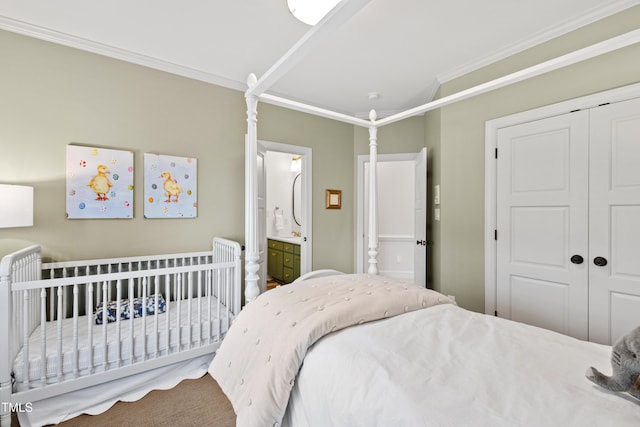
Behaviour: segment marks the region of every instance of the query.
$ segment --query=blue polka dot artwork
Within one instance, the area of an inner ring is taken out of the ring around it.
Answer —
[[[133,218],[134,180],[134,156],[132,151],[99,148],[76,145],[67,145],[66,200],[66,216],[70,219],[102,219],[117,218],[128,219]]]
[[[182,157],[144,153],[144,218],[197,218],[197,159],[189,157]]]

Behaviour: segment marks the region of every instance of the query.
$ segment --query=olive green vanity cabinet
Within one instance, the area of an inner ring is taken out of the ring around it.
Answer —
[[[300,245],[288,242],[278,240],[268,239],[268,249],[267,272],[270,277],[278,282],[286,284],[291,282],[300,276]]]

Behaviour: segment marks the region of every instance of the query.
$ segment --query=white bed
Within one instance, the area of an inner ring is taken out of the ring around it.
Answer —
[[[382,320],[373,320],[333,332],[326,325],[335,324],[345,314],[358,319],[362,305],[370,305],[363,293],[368,279],[396,282],[379,276],[346,275],[319,278],[290,285],[277,292],[269,291],[247,306],[232,326],[209,371],[229,397],[238,415],[239,425],[328,426],[582,426],[587,425],[640,426],[640,403],[628,396],[606,392],[585,379],[585,370],[592,365],[607,373],[611,347],[582,341],[543,329],[465,310],[453,304],[440,304],[447,298],[442,296],[439,302]],[[349,310],[334,311],[337,317],[318,317],[318,323],[309,325],[306,343],[269,338],[273,336],[295,338],[290,319],[297,318],[312,321],[315,316],[306,303],[316,307],[343,306]],[[292,364],[297,374],[286,392],[285,412],[278,396],[289,381]],[[288,352],[277,350],[278,346],[305,349],[293,351],[293,361],[285,362],[285,370],[280,364]],[[318,293],[319,288],[333,294],[334,302],[325,302]],[[318,329],[327,331],[327,335],[316,341]],[[267,363],[264,354],[280,353]],[[349,301],[342,301],[349,291],[356,295]],[[270,370],[273,359],[279,360],[277,368]],[[409,284],[423,292],[437,293]],[[340,280],[351,282],[340,288]],[[265,337],[256,343],[255,336]],[[234,373],[240,363],[243,368]]]
[[[264,239],[260,216],[258,176],[262,166],[258,156],[257,105],[261,100],[369,129],[369,184],[367,272],[378,278],[377,182],[378,128],[570,64],[598,54],[586,48],[379,120],[374,109],[366,120],[284,99],[266,92],[299,56],[307,54],[313,43],[296,44],[259,79],[251,74],[246,84],[247,128],[245,159],[245,242],[245,299],[248,303],[230,330],[208,370],[230,399],[242,427],[287,426],[303,427],[308,426],[582,426],[587,425],[640,426],[640,405],[630,397],[603,392],[584,377],[589,365],[607,371],[611,348],[581,341],[563,335],[487,315],[470,312],[451,304],[412,308],[402,315],[403,302],[392,310],[399,315],[385,320],[370,317],[370,308],[380,309],[381,300],[372,305],[366,290],[335,282],[355,278],[361,282],[363,276],[321,277],[295,283],[261,294],[260,252]],[[319,317],[329,307],[349,307],[334,317]],[[322,31],[314,28],[305,36],[309,42],[322,36]],[[329,299],[323,299],[316,291],[326,287]],[[387,317],[385,309],[377,315]],[[307,322],[319,318],[318,323]]]

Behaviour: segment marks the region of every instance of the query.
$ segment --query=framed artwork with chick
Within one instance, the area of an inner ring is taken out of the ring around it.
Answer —
[[[132,151],[111,149],[76,145],[67,145],[66,203],[66,218],[71,219],[96,219],[117,218],[128,219],[133,218],[134,156]]]
[[[183,157],[145,153],[144,158],[144,218],[197,218],[197,158]]]

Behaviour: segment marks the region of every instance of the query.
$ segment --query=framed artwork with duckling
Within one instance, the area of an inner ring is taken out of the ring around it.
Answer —
[[[111,149],[76,145],[67,145],[66,203],[66,218],[71,219],[97,219],[116,218],[129,219],[133,218],[134,190],[134,156],[132,151]]]
[[[197,218],[197,159],[189,157],[183,157],[144,153],[144,218]]]

